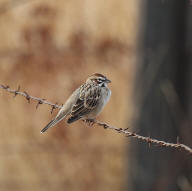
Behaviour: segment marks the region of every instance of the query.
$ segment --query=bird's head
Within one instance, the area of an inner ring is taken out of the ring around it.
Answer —
[[[107,78],[107,77],[103,75],[98,73],[94,73],[94,74],[88,77],[86,81],[86,83],[91,83],[89,82],[95,83],[102,87],[106,87],[107,85],[107,83],[111,83],[112,82],[108,79]]]

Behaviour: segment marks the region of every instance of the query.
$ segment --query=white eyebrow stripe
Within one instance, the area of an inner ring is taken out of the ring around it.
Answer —
[[[101,77],[97,79],[100,80],[105,81],[106,79]]]

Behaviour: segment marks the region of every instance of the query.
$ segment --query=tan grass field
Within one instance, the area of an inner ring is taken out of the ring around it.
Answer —
[[[74,89],[84,82],[88,75],[97,72],[105,74],[111,81],[112,97],[99,119],[117,127],[126,128],[131,122],[133,114],[132,87],[136,61],[136,40],[137,36],[139,1],[112,0],[100,1],[60,0],[54,1],[46,0],[27,2],[23,0],[16,3],[0,0],[0,7],[0,29],[0,84],[5,84],[16,90],[19,84],[22,90],[27,92],[31,95],[47,99],[52,102],[62,104]],[[69,126],[64,121],[43,135],[40,131],[56,113],[50,114],[50,107],[46,105],[40,105],[36,111],[33,100],[29,105],[23,97],[15,97],[0,89],[0,190],[9,191],[40,190],[95,191],[122,190],[124,189],[127,166],[126,155],[128,144],[128,139],[114,132],[97,127],[91,128],[86,127],[82,122],[77,122]]]

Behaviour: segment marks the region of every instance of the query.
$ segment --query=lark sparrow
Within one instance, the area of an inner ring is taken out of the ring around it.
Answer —
[[[104,75],[96,73],[87,78],[86,82],[73,92],[66,102],[60,110],[55,118],[48,123],[41,131],[41,133],[45,132],[48,128],[52,127],[62,120],[67,116],[70,115],[70,116],[67,121],[67,123],[71,123],[76,121],[80,119],[84,119],[89,121],[93,121],[96,117],[102,110],[106,103],[108,102],[111,95],[111,91],[107,86],[107,84],[111,82],[111,81],[107,79]]]

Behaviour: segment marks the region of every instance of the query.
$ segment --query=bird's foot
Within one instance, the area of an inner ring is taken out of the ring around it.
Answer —
[[[86,119],[84,121],[89,125],[87,126],[92,127],[94,125],[95,121],[95,119]]]

